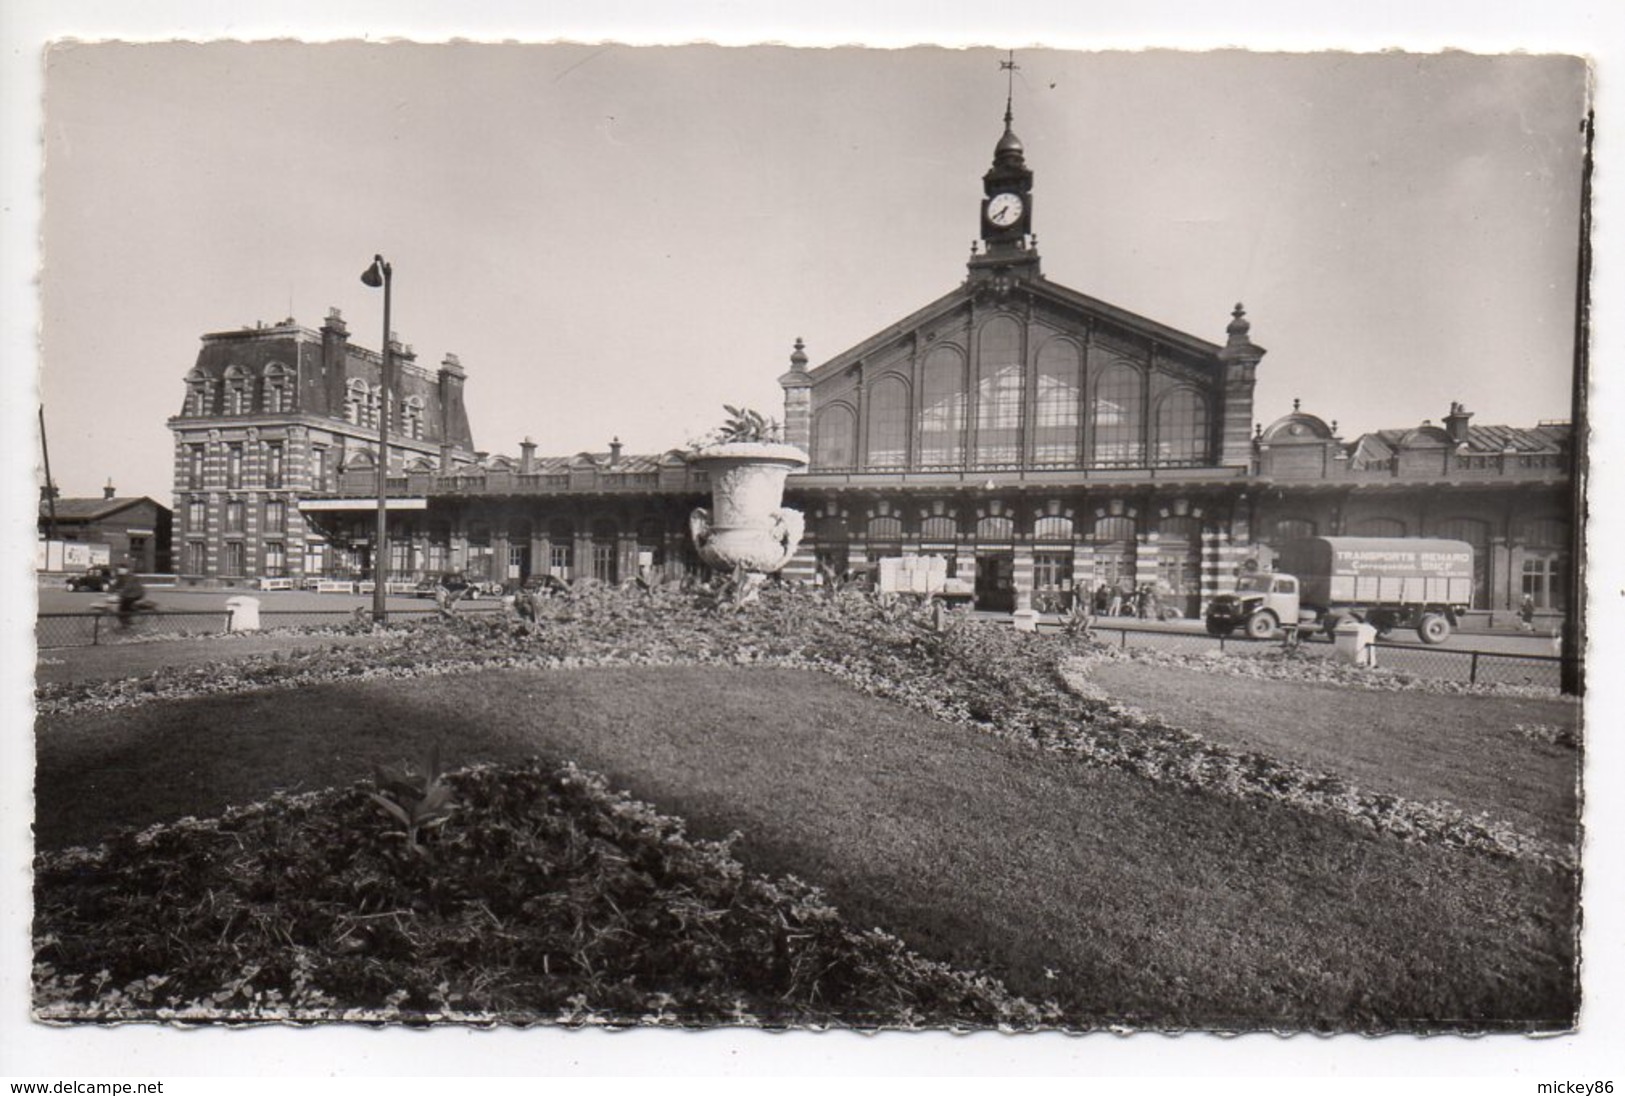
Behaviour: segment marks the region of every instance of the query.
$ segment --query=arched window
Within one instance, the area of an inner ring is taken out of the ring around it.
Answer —
[[[1093,434],[1093,463],[1103,466],[1136,467],[1144,463],[1144,448],[1142,435],[1144,390],[1143,378],[1138,370],[1126,364],[1115,364],[1105,372],[1096,386],[1092,420]]]
[[[1168,394],[1159,402],[1156,417],[1156,459],[1159,464],[1183,465],[1205,463],[1208,458],[1208,412],[1206,400],[1193,388],[1181,387]]]
[[[1082,367],[1080,349],[1067,339],[1053,339],[1040,350],[1037,360],[1037,386],[1034,431],[1034,458],[1040,464],[1071,466],[1078,462]]]
[[[873,469],[890,469],[906,467],[907,459],[908,397],[906,385],[899,377],[885,377],[874,384],[869,394],[867,429],[867,467]]]
[[[1311,520],[1295,518],[1277,518],[1273,523],[1270,542],[1274,547],[1278,548],[1287,541],[1315,537],[1317,525]]]
[[[933,545],[952,546],[957,538],[957,526],[953,518],[945,516],[933,516],[923,520],[920,529],[920,537],[923,545]]]
[[[1010,466],[1019,463],[1019,453],[1024,371],[1021,356],[1021,328],[1011,317],[999,316],[987,322],[980,331],[977,376],[977,424],[976,461],[982,467]]]
[[[813,434],[813,466],[820,470],[849,470],[854,466],[855,456],[854,442],[856,421],[851,407],[840,404],[833,404],[820,410],[815,420]]]
[[[976,535],[978,542],[987,543],[1010,543],[1014,537],[1014,520],[1007,516],[986,516],[978,521]]]
[[[920,444],[920,465],[925,468],[955,467],[963,462],[963,436],[966,402],[963,358],[956,348],[942,345],[927,353],[922,370],[922,396],[919,416]]]
[[[1034,526],[1034,536],[1037,541],[1071,541],[1073,536],[1073,521],[1063,516],[1045,516],[1037,519]]]
[[[895,516],[878,516],[868,520],[866,531],[866,555],[869,562],[874,563],[884,558],[901,556],[902,552],[902,539],[903,529],[901,519]]]
[[[1399,519],[1383,517],[1368,517],[1352,522],[1349,526],[1349,534],[1356,536],[1379,537],[1406,537],[1406,523]]]

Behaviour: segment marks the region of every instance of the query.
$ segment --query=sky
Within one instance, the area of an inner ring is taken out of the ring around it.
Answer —
[[[66,495],[96,494],[102,485],[170,500],[172,416],[203,333],[292,318],[313,329],[337,306],[362,346],[381,342],[382,296],[358,280],[375,252],[394,265],[393,327],[430,368],[454,351],[468,372],[467,400],[477,448],[513,454],[528,436],[548,455],[603,449],[618,436],[632,453],[679,447],[719,422],[723,403],[780,410],[779,375],[798,336],[817,364],[950,290],[962,280],[1008,86],[998,49],[288,43],[60,44],[46,59],[41,391],[54,479]],[[1255,416],[1267,424],[1301,401],[1346,434],[1440,419],[1458,398],[1485,424],[1569,418],[1585,64],[1572,56],[1102,51],[1024,48],[1015,53],[1014,124],[1035,174],[1034,227],[1049,279],[1216,343],[1240,300],[1267,355],[1259,372]]]
[[[396,329],[431,364],[451,349],[467,365],[472,423],[481,446],[510,453],[529,434],[550,454],[600,448],[618,434],[632,451],[666,449],[714,423],[724,402],[771,407],[795,336],[818,363],[957,285],[976,229],[976,202],[1004,111],[999,49],[1017,49],[1016,125],[1036,174],[1036,226],[1047,275],[1058,282],[1218,343],[1234,302],[1245,301],[1261,346],[1257,416],[1268,422],[1298,397],[1347,433],[1439,417],[1460,398],[1485,422],[1529,423],[1568,415],[1579,89],[1562,63],[1378,56],[1385,49],[1591,54],[1600,66],[1590,518],[1594,546],[1619,543],[1620,394],[1618,189],[1619,6],[1584,0],[1524,3],[1394,0],[1323,6],[1294,0],[976,3],[972,0],[571,4],[306,0],[224,5],[215,0],[12,0],[0,6],[2,132],[0,221],[4,590],[0,709],[0,1071],[367,1074],[924,1072],[1198,1077],[1211,1092],[1279,1091],[1256,1077],[1311,1076],[1317,1088],[1376,1074],[1397,1094],[1488,1073],[1482,1092],[1529,1092],[1532,1080],[1613,1076],[1625,988],[1625,908],[1616,835],[1625,832],[1619,735],[1587,736],[1586,997],[1580,1034],[1549,1039],[1112,1038],[781,1036],[529,1032],[425,1033],[41,1031],[26,1021],[33,536],[39,457],[35,407],[48,409],[53,473],[67,494],[95,493],[111,477],[121,491],[169,497],[171,416],[204,332],[342,308],[356,341],[376,347],[382,302],[357,279],[375,251],[395,263]],[[96,48],[43,56],[47,42],[75,39],[386,39],[599,42],[555,50],[370,49]],[[1593,550],[1589,665],[1617,665],[1625,649],[1622,554]],[[1087,50],[1244,45],[1258,51],[1359,50],[1359,57],[1061,54],[1032,43]],[[602,42],[790,42],[820,50],[641,52]],[[1625,679],[1592,674],[1587,727],[1609,726]],[[951,51],[844,53],[850,44],[950,43]]]

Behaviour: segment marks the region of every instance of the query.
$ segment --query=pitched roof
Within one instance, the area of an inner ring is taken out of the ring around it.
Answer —
[[[124,509],[143,502],[151,502],[163,508],[148,496],[132,497],[96,498],[57,498],[54,505],[54,518],[59,521],[94,521],[108,517]],[[39,513],[41,517],[51,516],[53,510],[43,498],[39,504]]]

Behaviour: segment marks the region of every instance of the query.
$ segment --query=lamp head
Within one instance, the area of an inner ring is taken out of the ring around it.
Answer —
[[[361,276],[362,282],[369,287],[377,288],[383,285],[385,276],[389,273],[389,265],[379,256],[375,256],[373,263],[367,268]]]

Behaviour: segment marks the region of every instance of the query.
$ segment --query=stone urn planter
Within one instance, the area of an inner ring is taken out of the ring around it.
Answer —
[[[730,572],[742,567],[747,572],[764,575],[779,572],[795,553],[804,532],[803,513],[781,506],[786,475],[808,463],[808,456],[798,447],[775,442],[740,441],[715,444],[699,449],[688,460],[708,473],[712,492],[712,508],[697,507],[690,516],[690,529],[698,554],[710,567]]]

